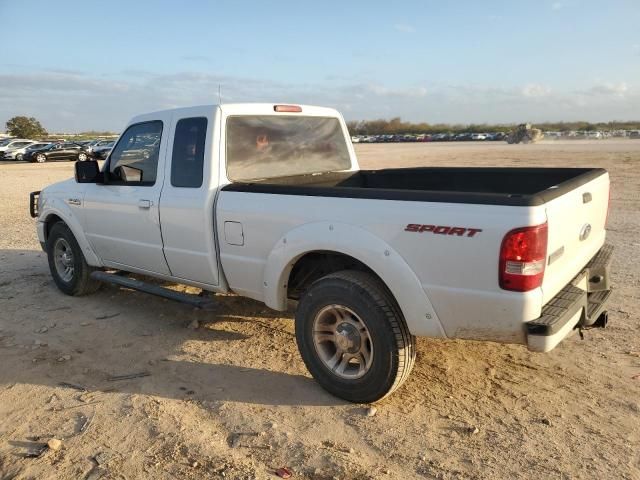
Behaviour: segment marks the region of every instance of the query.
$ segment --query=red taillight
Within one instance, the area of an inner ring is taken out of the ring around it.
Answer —
[[[506,234],[501,245],[499,265],[499,284],[502,289],[522,292],[531,290],[540,287],[543,280],[546,261],[548,228],[546,223],[542,225],[515,229]]]
[[[294,105],[274,105],[274,111],[277,112],[291,112],[298,113],[302,112],[302,108],[300,106]]]

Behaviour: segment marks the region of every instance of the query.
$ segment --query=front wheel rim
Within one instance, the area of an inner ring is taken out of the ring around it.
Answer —
[[[55,242],[53,251],[55,268],[58,275],[64,282],[68,283],[73,279],[74,271],[74,256],[70,244],[63,238],[58,238]]]
[[[39,163],[43,163],[44,162],[46,157],[45,156],[40,154],[41,155],[37,155],[36,159]]]
[[[85,161],[87,157],[86,156],[85,154],[80,154],[78,158],[81,161]]]
[[[312,334],[314,346],[320,360],[331,373],[343,379],[354,380],[362,377],[370,370],[373,359],[373,343],[367,326],[358,315],[346,306],[333,304],[326,306],[317,313],[313,321],[313,330]]]

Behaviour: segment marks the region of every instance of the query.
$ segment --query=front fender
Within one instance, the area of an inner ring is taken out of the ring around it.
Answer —
[[[86,237],[78,219],[70,207],[62,199],[50,196],[42,207],[42,212],[39,216],[38,221],[44,224],[54,215],[62,219],[72,232],[82,251],[88,265],[96,267],[103,267],[102,262],[92,249]]]
[[[446,337],[445,333],[434,309],[417,276],[401,256],[390,246],[380,238],[361,228],[350,225],[333,222],[318,222],[303,225],[290,231],[278,241],[268,256],[264,272],[264,300],[266,305],[277,310],[285,310],[287,300],[287,284],[290,273],[297,260],[307,253],[315,251],[329,251],[351,256],[366,265],[382,279],[397,301],[412,335],[438,337]]]

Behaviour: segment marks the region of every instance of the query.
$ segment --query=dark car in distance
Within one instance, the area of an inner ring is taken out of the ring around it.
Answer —
[[[106,159],[113,147],[116,141],[108,141],[110,142],[105,142],[99,146],[94,146],[90,154],[93,158],[98,160],[102,160]]]
[[[26,152],[23,159],[35,163],[42,163],[53,160],[85,161],[88,157],[82,146],[76,143],[68,142],[62,143],[55,143],[39,149],[30,150]]]

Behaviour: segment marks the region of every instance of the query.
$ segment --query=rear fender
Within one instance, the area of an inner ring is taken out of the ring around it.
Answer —
[[[346,224],[331,222],[318,222],[303,225],[290,231],[278,241],[268,257],[264,272],[264,300],[266,305],[277,310],[285,310],[287,303],[287,284],[290,273],[297,260],[307,253],[315,251],[328,251],[351,256],[366,265],[379,276],[389,289],[398,303],[410,331],[413,335],[437,337],[446,337],[437,315],[418,278],[411,268],[397,252],[380,238],[361,228]]]

